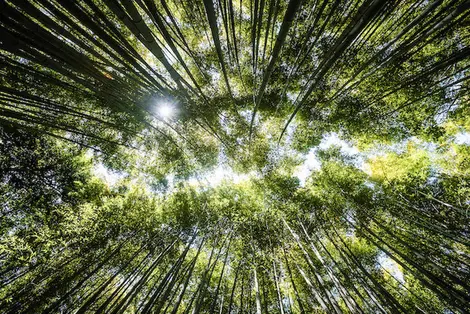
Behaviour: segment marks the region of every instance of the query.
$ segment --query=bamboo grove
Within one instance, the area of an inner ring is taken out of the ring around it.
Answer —
[[[331,0],[0,0],[0,313],[470,313],[470,0]],[[107,182],[110,173],[119,179]],[[107,175],[97,173],[100,166]]]

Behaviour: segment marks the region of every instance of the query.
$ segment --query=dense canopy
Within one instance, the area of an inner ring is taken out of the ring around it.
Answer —
[[[0,0],[0,313],[469,313],[470,307],[470,0],[85,0]]]

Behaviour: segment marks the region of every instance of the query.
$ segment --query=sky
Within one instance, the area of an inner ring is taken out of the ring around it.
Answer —
[[[104,181],[109,185],[107,186],[114,186],[120,180],[126,177],[126,174],[122,172],[113,171],[108,168],[103,164],[100,162],[96,164],[95,164],[93,168],[93,171],[96,176]]]
[[[350,156],[356,155],[360,152],[356,147],[351,145],[345,141],[340,138],[337,133],[332,132],[324,135],[320,143],[317,147],[310,149],[308,153],[304,155],[304,162],[299,166],[295,170],[294,174],[299,180],[301,186],[304,186],[307,178],[309,177],[312,171],[321,169],[321,163],[318,158],[316,154],[318,149],[325,150],[333,146],[339,146],[343,154]],[[363,167],[363,162],[360,158],[357,165],[359,168]]]
[[[378,256],[378,266],[380,266],[385,270],[391,274],[396,280],[402,284],[404,284],[405,280],[404,279],[404,275],[400,267],[395,261],[390,258],[383,252],[381,252]]]
[[[462,145],[462,144],[469,145],[470,145],[470,132],[462,132],[455,135],[454,143]]]

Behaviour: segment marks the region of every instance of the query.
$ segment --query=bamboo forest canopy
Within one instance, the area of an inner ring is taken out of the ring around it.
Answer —
[[[466,0],[135,0],[0,0],[0,313],[470,313],[470,1]]]

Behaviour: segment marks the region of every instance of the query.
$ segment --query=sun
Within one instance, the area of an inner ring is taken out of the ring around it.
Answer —
[[[171,104],[167,103],[162,103],[158,105],[158,110],[157,108],[158,114],[159,116],[164,119],[168,119],[172,117],[174,115],[175,111],[174,107]]]

